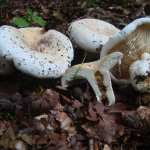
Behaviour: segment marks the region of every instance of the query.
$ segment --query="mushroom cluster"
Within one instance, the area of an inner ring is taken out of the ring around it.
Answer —
[[[111,36],[121,31],[114,26],[109,23],[106,22],[101,20],[95,19],[82,19],[77,21],[76,21],[71,24],[68,29],[67,33],[73,43],[74,41],[78,46],[79,47],[86,51],[92,52],[95,53],[99,53],[101,48],[108,40]]]
[[[97,100],[108,106],[112,105],[115,103],[115,99],[114,94],[112,88],[110,76],[109,72],[116,64],[120,64],[121,63],[122,53],[118,52],[115,52],[103,58],[93,62],[76,65],[68,69],[63,75],[61,79],[62,86],[66,87],[71,85],[72,84],[72,80],[77,79],[87,79],[94,91],[96,96]],[[72,23],[69,27],[67,33],[72,42],[82,49],[88,52],[90,52],[90,58],[93,52],[94,53],[100,53],[101,49],[103,46],[109,39],[111,37],[115,34],[121,31],[114,26],[104,21],[96,19],[82,19]]]
[[[103,47],[101,51],[100,57],[102,58],[114,52],[119,52],[123,53],[123,56],[121,66],[121,76],[117,76],[117,69],[115,68],[111,70],[111,75],[112,81],[116,83],[117,84],[127,84],[131,83],[132,85],[137,91],[142,92],[150,92],[150,18],[141,18],[132,22],[128,25],[122,30],[118,33],[111,37],[108,41]]]
[[[150,18],[141,18],[132,22],[119,32],[113,35],[105,41],[100,53],[100,60],[94,62],[81,64],[81,69],[79,64],[70,68],[66,72],[62,77],[62,85],[66,87],[71,84],[70,80],[75,79],[86,78],[92,87],[95,92],[98,101],[102,102],[106,105],[111,106],[115,101],[113,93],[109,76],[110,75],[113,82],[119,85],[126,84],[132,84],[136,91],[143,92],[150,92],[150,32]],[[100,40],[98,43],[92,41],[97,41],[91,38],[100,36],[96,34],[96,30],[98,25],[98,21],[91,20],[91,25],[89,26],[81,22],[84,21],[90,22],[90,19],[85,20],[78,21],[72,24],[68,29],[68,33],[72,41],[74,41],[80,47],[90,51],[93,47],[93,51],[97,52],[97,48],[101,47]],[[119,67],[113,67],[121,60]],[[77,76],[73,77],[79,68]],[[99,28],[99,30],[103,31],[103,28]],[[95,25],[91,26],[95,21]]]
[[[38,78],[57,78],[61,76],[70,66],[73,58],[74,57],[72,44],[68,38],[66,36],[59,32],[54,30],[50,30],[46,32],[43,28],[35,27],[22,28],[18,29],[10,26],[5,25],[0,27],[0,74],[3,75],[11,74],[14,70],[14,66],[15,67],[19,70],[25,73]]]

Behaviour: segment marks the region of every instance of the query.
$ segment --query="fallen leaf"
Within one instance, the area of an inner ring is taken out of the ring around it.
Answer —
[[[138,113],[140,117],[146,124],[150,125],[150,109],[148,107],[144,106],[140,106],[137,110]]]
[[[93,103],[91,102],[89,102],[89,112],[90,116],[94,119],[93,120],[97,121],[97,116],[94,110],[93,109]]]
[[[42,131],[42,134],[41,134],[39,139],[36,140],[38,141],[34,142],[38,145],[47,144],[48,136],[48,134],[43,132]]]
[[[13,127],[9,127],[4,133],[1,138],[2,139],[7,139],[7,138],[12,140],[13,142],[16,138],[16,137],[12,128]]]
[[[27,143],[32,146],[35,144],[35,140],[33,139],[32,135],[24,134],[20,134],[19,132],[18,137],[19,138],[20,138]]]
[[[89,138],[90,137],[92,137],[97,134],[96,133],[94,126],[92,122],[88,122],[80,126],[88,133]]]
[[[6,127],[4,119],[0,119],[0,136],[4,134],[3,133],[6,129]]]
[[[79,109],[84,106],[84,105],[77,100],[74,100],[72,105],[71,106],[76,109]]]

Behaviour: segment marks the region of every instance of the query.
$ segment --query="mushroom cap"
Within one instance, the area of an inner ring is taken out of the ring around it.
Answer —
[[[72,45],[70,41],[66,36],[59,32],[54,30],[50,30],[46,32],[42,29],[44,28],[34,27],[30,27],[18,29],[13,27],[4,25],[0,27],[0,66],[1,68],[1,63],[4,62],[5,67],[3,67],[3,71],[0,67],[0,73],[4,74],[8,74],[12,72],[13,71],[7,71],[9,67],[14,65],[18,70],[19,70],[25,73],[38,78],[57,78],[61,76],[70,66],[73,58],[74,57]]]
[[[129,84],[130,82],[130,78],[129,69],[131,64],[136,61],[140,59],[141,59],[141,55],[144,53],[150,53],[150,48],[149,50],[150,44],[150,18],[141,18],[132,22],[128,25],[122,30],[118,33],[112,36],[108,41],[103,47],[101,51],[100,58],[101,58],[113,52],[117,52],[115,51],[121,52],[123,53],[123,57],[121,62],[121,78],[118,78],[117,80],[117,69],[112,69],[111,72],[113,76],[112,78],[115,78],[115,82],[118,84]],[[124,81],[123,82],[120,80],[124,79]]]
[[[106,22],[101,20],[95,19],[82,19],[77,21],[76,21],[71,24],[68,29],[67,33],[72,42],[76,43],[79,47],[86,51],[97,53],[99,53],[101,49],[101,48],[108,40],[111,36],[121,31],[114,26],[109,23]]]

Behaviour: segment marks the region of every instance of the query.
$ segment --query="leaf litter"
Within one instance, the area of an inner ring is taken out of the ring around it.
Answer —
[[[150,94],[140,94],[135,91],[130,86],[120,87],[113,86],[116,99],[116,103],[112,107],[107,107],[97,101],[91,87],[85,80],[68,88],[65,88],[60,85],[60,79],[55,79],[43,80],[26,77],[17,70],[12,77],[1,77],[0,92],[0,108],[1,112],[9,112],[15,115],[16,119],[12,121],[4,116],[0,116],[0,147],[4,149],[22,149],[20,150],[33,149],[60,150],[72,150],[101,149],[105,150],[126,149],[139,149],[145,145],[145,149],[149,147],[150,131],[150,121],[149,98]],[[32,2],[31,9],[37,13],[37,15],[47,21],[47,25],[45,29],[55,28],[65,34],[70,23],[78,19],[87,18],[97,18],[109,22],[117,27],[121,29],[132,21],[138,18],[145,17],[149,14],[148,10],[149,4],[136,2],[128,3],[124,3],[120,1],[114,3],[112,0],[102,3],[96,3],[98,7],[87,7],[87,5],[79,1],[61,1],[63,2],[50,0],[49,2],[37,0]],[[24,16],[27,6],[29,5],[27,0],[23,5],[22,0],[20,3],[20,10],[15,2],[10,6],[6,7],[4,17],[2,13],[3,24],[9,24],[8,21],[14,17]],[[75,52],[75,58],[72,65],[82,62],[84,54],[85,53],[74,44]],[[49,9],[55,11],[59,14],[57,15],[50,11],[46,13]],[[39,86],[39,85],[43,87],[43,92]],[[17,92],[21,95],[16,96]],[[37,26],[37,24],[33,24],[33,26]]]

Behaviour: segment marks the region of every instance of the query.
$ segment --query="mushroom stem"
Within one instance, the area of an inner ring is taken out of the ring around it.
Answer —
[[[111,81],[110,77],[109,72],[121,59],[123,56],[123,54],[119,52],[114,52],[116,53],[111,53],[110,55],[106,56],[101,59],[97,61],[82,64],[81,68],[80,66],[80,65],[76,65],[67,70],[61,79],[62,86],[66,87],[72,84],[71,83],[72,79],[87,79],[89,83],[93,89],[95,93],[97,100],[105,105],[109,106],[114,104],[115,103],[115,99],[114,94],[112,88]],[[74,75],[78,69],[79,67],[80,67],[80,68],[76,76],[74,77]]]
[[[130,84],[130,80],[120,79],[115,78],[110,71],[110,75],[112,82],[118,85],[129,84]]]
[[[132,86],[138,91],[143,92],[150,92],[150,54],[146,53],[145,53],[141,55],[141,60],[138,60],[131,64],[129,69],[131,82]]]

